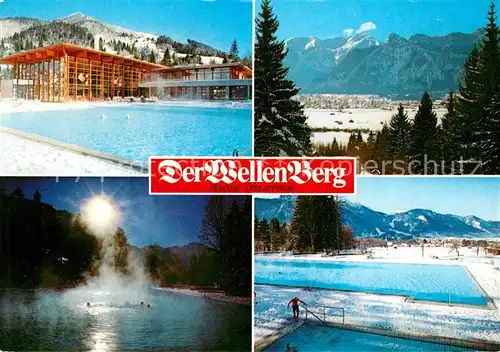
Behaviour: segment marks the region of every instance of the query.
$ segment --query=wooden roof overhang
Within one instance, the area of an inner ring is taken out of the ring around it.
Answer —
[[[49,46],[18,53],[1,58],[0,59],[0,64],[6,64],[13,65],[21,63],[37,63],[47,61],[54,59],[58,59],[66,55],[78,58],[89,59],[95,61],[112,64],[116,64],[138,68],[145,72],[150,72],[155,70],[168,68],[167,66],[131,58],[126,58],[122,56],[76,45],[64,43],[65,44],[57,44]]]

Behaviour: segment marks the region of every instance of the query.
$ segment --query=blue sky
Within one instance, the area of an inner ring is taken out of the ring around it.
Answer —
[[[164,34],[177,40],[184,41],[189,38],[211,45],[221,50],[228,51],[234,38],[238,41],[241,56],[250,55],[252,46],[252,2],[245,0],[217,0],[213,1],[191,0],[49,0],[0,0],[0,17],[24,16],[47,20],[52,20],[63,17],[75,12],[80,12],[104,22],[135,30],[159,35]]]
[[[475,215],[486,220],[500,220],[500,177],[423,177],[362,177],[357,180],[357,195],[345,197],[349,200],[360,203],[375,210],[390,213],[398,212],[418,208],[430,209],[439,213],[459,215],[463,216],[470,215]]]
[[[291,37],[314,36],[323,39],[342,36],[345,30],[354,32],[360,29],[371,29],[370,34],[383,41],[392,33],[396,33],[406,38],[417,33],[425,34],[433,36],[447,34],[451,32],[472,32],[485,25],[488,10],[491,0],[366,0],[359,1],[344,0],[273,0],[272,5],[280,23],[278,34],[281,39],[287,39]],[[257,13],[260,11],[260,1],[258,1]]]
[[[30,179],[22,178],[0,179],[0,185],[9,193],[16,187],[22,188],[27,198],[31,198],[37,188],[41,193],[43,202],[51,204],[57,209],[64,209],[76,214],[80,211],[82,205],[85,200],[102,191],[113,199],[122,213],[122,226],[131,245],[142,246],[157,243],[165,247],[177,245],[182,245],[192,242],[198,242],[197,236],[205,213],[205,205],[211,196],[148,196],[148,178],[136,178],[80,178],[77,183],[75,178],[60,178],[58,183],[55,178],[40,178]]]
[[[347,200],[359,203],[374,210],[389,213],[402,212],[419,208],[428,209],[445,214],[451,214],[463,216],[474,215],[487,220],[500,221],[500,177],[426,177],[422,176],[414,177],[390,177],[386,176],[380,177],[368,176],[370,177],[358,177],[357,182],[357,191],[355,196],[345,196]],[[277,197],[273,195],[266,198]]]

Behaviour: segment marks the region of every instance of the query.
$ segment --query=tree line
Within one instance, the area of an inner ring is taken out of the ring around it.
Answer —
[[[55,209],[50,205],[42,202],[40,192],[36,191],[31,199],[27,199],[21,189],[16,188],[11,194],[7,194],[0,188],[0,287],[52,287],[56,288],[72,286],[83,282],[87,273],[95,272],[95,264],[99,259],[99,244],[96,238],[88,232],[78,217],[69,212]]]
[[[281,223],[277,218],[273,218],[269,221],[265,219],[254,219],[254,251],[259,252],[281,252],[285,251],[300,252],[325,252],[329,254],[338,253],[342,250],[356,248],[356,243],[354,234],[351,228],[342,223],[341,210],[341,200],[333,196],[297,196],[295,203],[291,223]]]
[[[42,202],[42,194],[37,190],[31,199],[26,198],[23,191],[18,187],[8,194],[0,187],[0,287],[45,288],[66,288],[84,284],[88,278],[99,275],[99,271],[103,258],[102,249],[104,245],[113,248],[112,257],[106,260],[117,272],[125,276],[130,274],[129,255],[134,250],[144,261],[144,265],[152,280],[164,285],[186,284],[200,286],[211,286],[215,283],[227,292],[236,295],[251,295],[251,198],[235,199],[228,197],[214,197],[207,205],[206,212],[199,238],[204,244],[198,252],[184,258],[167,248],[162,248],[156,244],[143,248],[137,248],[129,245],[125,231],[119,227],[104,241],[112,241],[108,244],[96,238],[87,228],[79,215],[63,210],[57,210],[52,205]]]
[[[251,213],[251,197],[241,197],[213,196],[207,203],[201,229],[198,238],[204,247],[188,258],[184,258],[168,249],[164,249],[155,244],[146,249],[146,264],[152,278],[162,286],[185,285],[217,287],[232,295],[245,296],[250,296],[251,290],[251,236],[252,232]]]
[[[293,98],[300,92],[292,80],[287,79],[288,68],[282,64],[287,54],[285,42],[277,39],[278,20],[271,6],[271,0],[264,0],[256,22],[255,69],[255,155],[260,156],[358,156],[362,164],[371,159],[373,167],[379,169],[385,161],[389,166],[383,168],[385,173],[408,172],[416,174],[429,173],[471,173],[496,174],[500,172],[500,35],[493,1],[488,14],[488,22],[484,29],[484,35],[480,43],[473,47],[461,73],[458,92],[450,92],[446,102],[447,111],[439,125],[430,95],[424,91],[414,120],[410,120],[401,104],[389,123],[376,132],[370,132],[365,142],[360,132],[351,135],[348,144],[344,145],[334,139],[331,143],[313,146],[311,142],[312,130],[307,124],[302,104]],[[426,169],[425,164],[431,160],[435,162]]]

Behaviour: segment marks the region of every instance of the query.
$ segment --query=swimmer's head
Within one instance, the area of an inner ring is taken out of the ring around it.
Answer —
[[[142,300],[140,303],[141,306],[145,304],[144,303]]]
[[[90,303],[88,301],[87,303],[87,307],[90,307]]]
[[[147,308],[152,308],[151,304],[149,304],[148,303]]]

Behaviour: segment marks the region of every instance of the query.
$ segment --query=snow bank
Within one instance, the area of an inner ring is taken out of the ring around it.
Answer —
[[[144,174],[129,168],[120,166],[116,164],[81,154],[56,148],[45,144],[31,141],[27,139],[11,135],[0,130],[0,174],[14,176],[28,175],[49,176],[144,176]]]

